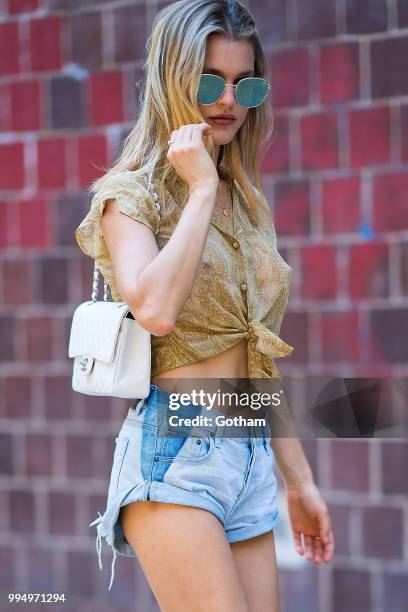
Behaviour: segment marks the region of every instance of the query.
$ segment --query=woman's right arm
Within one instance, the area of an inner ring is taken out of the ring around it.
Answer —
[[[145,329],[158,336],[167,335],[174,326],[178,313],[188,298],[192,288],[202,257],[215,204],[219,179],[214,165],[202,143],[201,136],[204,124],[200,126],[185,126],[184,136],[179,136],[178,145],[169,157],[179,173],[190,186],[190,195],[172,235],[165,246],[159,251],[154,235],[145,225],[120,213],[113,198],[107,201],[101,221],[101,227],[111,258],[116,280],[120,294],[129,306],[133,316]]]
[[[146,329],[156,336],[167,335],[174,325],[178,313],[190,294],[201,260],[210,224],[217,191],[216,186],[203,184],[190,193],[189,199],[171,236],[166,245],[159,251],[152,231],[141,223],[121,214],[117,208],[115,200],[108,200],[100,224],[111,257],[117,284],[121,295],[128,305],[135,319]]]

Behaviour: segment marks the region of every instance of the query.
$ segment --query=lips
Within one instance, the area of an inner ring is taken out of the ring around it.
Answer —
[[[221,126],[225,126],[232,125],[236,120],[236,118],[215,117],[213,118],[209,118],[209,119],[213,124]]]
[[[225,115],[221,115],[210,117],[210,119],[217,120],[217,119],[230,120],[236,120],[236,117],[232,115],[224,114]]]

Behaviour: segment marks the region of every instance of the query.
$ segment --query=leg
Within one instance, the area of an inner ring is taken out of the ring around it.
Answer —
[[[210,610],[214,612],[250,612],[223,526],[216,516],[204,509],[176,504],[146,501],[130,503],[121,509],[120,518],[125,536],[136,554],[154,594],[163,612],[198,612]]]
[[[280,612],[277,567],[275,549],[274,534],[272,530],[266,533],[246,540],[231,543],[231,549],[234,557],[240,580],[245,592],[246,598],[249,603],[249,608],[251,612]]]

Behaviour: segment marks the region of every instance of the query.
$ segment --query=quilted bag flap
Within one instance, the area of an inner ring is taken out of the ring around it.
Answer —
[[[68,351],[69,357],[83,356],[85,355],[107,363],[112,362],[121,325],[123,320],[129,312],[129,308],[126,303],[122,302],[106,301],[90,301],[82,303],[75,309],[72,320]]]

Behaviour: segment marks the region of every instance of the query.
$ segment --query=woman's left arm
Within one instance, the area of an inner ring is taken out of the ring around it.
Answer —
[[[287,496],[288,508],[296,549],[300,555],[304,554],[305,549],[309,560],[319,564],[322,559],[328,564],[332,559],[335,543],[327,506],[321,495],[314,481],[312,471],[304,453],[301,443],[297,437],[271,437],[271,447],[275,456],[276,462],[284,483]],[[303,533],[305,548],[303,548],[301,537]]]

